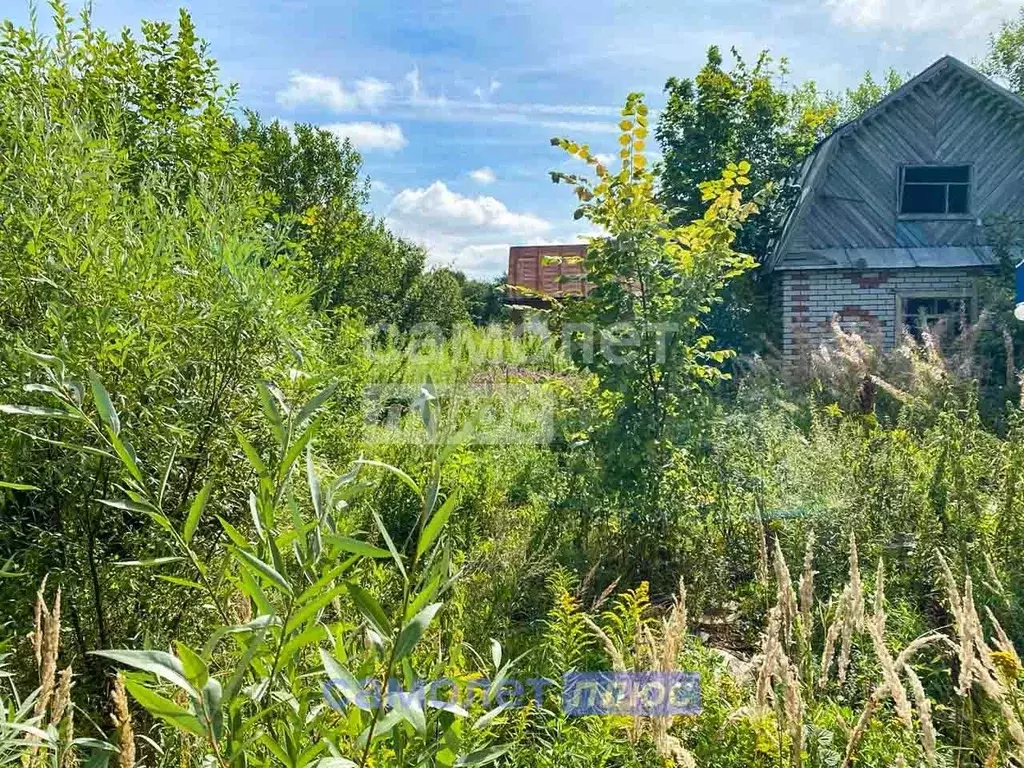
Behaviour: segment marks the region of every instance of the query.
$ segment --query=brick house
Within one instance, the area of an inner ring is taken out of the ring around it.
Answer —
[[[776,311],[781,314],[781,346],[788,365],[795,365],[831,335],[831,319],[835,313],[844,327],[855,327],[888,348],[897,342],[904,328],[951,313],[977,313],[974,281],[997,263],[991,248],[986,245],[985,215],[1024,210],[1024,101],[961,62],[947,55],[854,120],[837,128],[797,169],[798,198],[764,267],[771,278]]]

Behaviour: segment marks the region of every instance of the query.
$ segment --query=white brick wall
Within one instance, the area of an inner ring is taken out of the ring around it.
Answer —
[[[787,363],[798,365],[814,349],[831,337],[831,320],[834,313],[839,314],[841,327],[854,329],[887,348],[894,346],[899,333],[897,315],[898,298],[924,295],[973,297],[973,283],[977,273],[967,269],[860,271],[827,270],[789,271],[780,273],[783,353]]]

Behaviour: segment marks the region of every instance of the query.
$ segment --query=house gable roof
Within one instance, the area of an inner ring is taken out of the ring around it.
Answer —
[[[789,250],[794,236],[826,179],[830,162],[843,137],[850,135],[907,97],[911,92],[940,75],[955,72],[964,76],[976,86],[983,88],[1002,100],[1004,104],[1024,115],[1024,100],[955,57],[947,55],[941,58],[899,88],[887,95],[859,116],[837,127],[829,136],[822,140],[806,159],[797,167],[797,183],[800,193],[785,222],[781,233],[765,264],[765,268],[770,271],[780,266]],[[817,268],[850,268],[837,262],[833,265],[820,264]],[[815,268],[804,264],[803,269]]]

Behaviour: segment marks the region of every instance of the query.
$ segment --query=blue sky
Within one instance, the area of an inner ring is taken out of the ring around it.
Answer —
[[[432,263],[452,265],[476,277],[503,273],[510,243],[572,242],[584,229],[572,220],[573,200],[570,189],[551,184],[546,171],[568,165],[548,138],[563,134],[589,143],[595,152],[614,152],[616,107],[630,90],[644,91],[656,109],[666,77],[693,75],[700,67],[708,45],[735,46],[750,60],[764,47],[789,59],[792,82],[813,78],[824,88],[841,89],[858,81],[866,70],[879,74],[889,66],[915,73],[946,52],[970,62],[983,53],[989,33],[1019,9],[1021,0],[704,0],[656,0],[635,4],[605,0],[517,0],[416,2],[292,0],[257,2],[203,0],[189,5],[200,35],[207,39],[226,79],[239,83],[240,102],[271,118],[318,123],[352,139],[363,152],[365,169],[373,182],[371,206],[397,230],[429,247]],[[136,25],[141,18],[175,20],[180,3],[157,0],[93,0],[95,23],[109,29]],[[4,1],[4,16],[24,23],[28,15],[27,3]]]

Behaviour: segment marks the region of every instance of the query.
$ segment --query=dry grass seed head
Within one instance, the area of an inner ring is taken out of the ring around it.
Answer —
[[[58,587],[51,610],[46,610],[44,603],[41,619],[41,640],[39,673],[40,679],[40,686],[34,709],[34,715],[41,718],[46,712],[53,695],[55,686],[60,634],[61,591]]]
[[[134,768],[135,762],[135,748],[133,728],[123,678],[119,673],[115,678],[111,694],[112,711],[112,718],[116,731],[118,751],[118,768]]]
[[[71,690],[73,683],[72,679],[73,675],[72,669],[69,665],[61,671],[59,677],[59,681],[51,709],[50,720],[51,724],[55,726],[59,726],[71,702]]]
[[[626,665],[622,655],[610,638],[590,616],[585,613],[580,613],[584,622],[593,634],[598,638],[612,662],[613,670],[617,672],[626,672]]]
[[[873,617],[873,620],[868,622],[867,626],[882,672],[884,685],[893,699],[897,713],[904,725],[909,729],[913,728],[912,711],[909,702],[909,698],[898,676],[898,670],[888,650],[885,645],[883,623],[880,617]]]
[[[920,679],[914,670],[909,665],[904,668],[904,672],[909,682],[915,705],[921,730],[921,742],[926,761],[931,768],[937,766],[936,735],[931,716],[931,703],[926,694]]]
[[[777,666],[782,654],[780,640],[780,612],[777,605],[770,610],[767,628],[762,641],[761,661],[756,680],[755,695],[755,701],[758,711],[768,706],[768,700],[771,693],[771,682],[777,671]]]
[[[877,685],[866,703],[854,728],[849,737],[842,767],[847,768],[851,765],[852,759],[876,709],[882,700],[889,692],[889,683],[885,679]],[[898,672],[906,667],[913,655],[922,648],[932,643],[945,639],[942,635],[935,633],[919,636],[902,650],[898,655],[892,667]]]
[[[792,629],[797,613],[797,606],[796,597],[793,589],[791,575],[780,545],[779,540],[776,536],[774,551],[774,567],[777,584],[777,604],[780,612],[781,624],[784,633],[785,643],[788,648],[792,640]]]
[[[826,633],[821,662],[821,668],[819,680],[819,685],[823,686],[827,683],[829,670],[835,655],[835,644],[844,626],[844,620],[851,600],[850,587],[848,583],[844,588],[837,605],[834,618]]]

